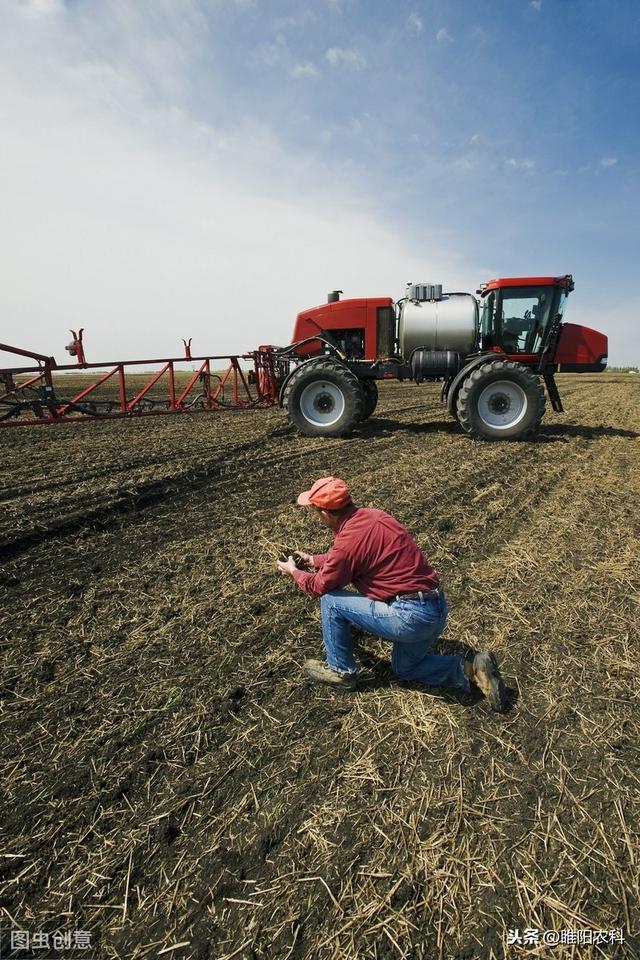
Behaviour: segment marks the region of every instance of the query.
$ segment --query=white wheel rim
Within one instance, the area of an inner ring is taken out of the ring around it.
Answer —
[[[494,429],[508,429],[518,424],[526,414],[528,406],[528,400],[525,391],[515,382],[508,380],[494,381],[483,389],[478,398],[478,414],[484,424]]]
[[[338,422],[344,413],[345,405],[345,398],[339,387],[332,383],[325,381],[317,381],[310,384],[303,389],[300,399],[300,409],[302,414],[307,421],[318,426],[330,426]]]

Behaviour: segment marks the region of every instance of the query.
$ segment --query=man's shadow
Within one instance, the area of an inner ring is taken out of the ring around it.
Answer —
[[[398,688],[417,691],[433,698],[452,704],[468,707],[485,701],[484,694],[472,683],[470,692],[452,688],[432,687],[410,680],[401,679],[392,672],[390,661],[370,648],[368,635],[353,627],[353,637],[359,661],[364,669],[363,675],[358,678],[358,691],[378,690],[388,688]],[[478,651],[461,641],[439,639],[433,646],[432,653],[455,654],[470,660]],[[516,705],[519,697],[518,690],[505,684],[505,707],[503,714],[511,712]]]

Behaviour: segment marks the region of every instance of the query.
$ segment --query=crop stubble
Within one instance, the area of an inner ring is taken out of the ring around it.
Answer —
[[[486,444],[470,442],[433,402],[436,389],[384,384],[378,415],[347,441],[302,439],[291,432],[277,411],[164,418],[5,432],[0,526],[3,658],[1,773],[8,840],[0,866],[7,917],[28,928],[85,927],[108,958],[178,957],[271,958],[504,957],[507,928],[624,928],[624,947],[562,947],[563,957],[636,956],[639,900],[638,704],[638,393],[629,376],[565,378],[566,415],[549,415],[536,443]],[[318,605],[274,573],[274,558],[283,546],[322,547],[327,534],[293,504],[295,493],[326,472],[348,478],[360,503],[386,507],[410,527],[443,575],[452,611],[443,649],[482,645],[497,650],[515,703],[504,718],[490,713],[484,701],[392,683],[385,643],[359,637],[366,681],[353,697],[306,685],[299,668],[304,656],[320,654]]]

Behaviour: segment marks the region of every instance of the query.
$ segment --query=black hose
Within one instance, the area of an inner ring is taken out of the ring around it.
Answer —
[[[303,339],[305,340],[298,341],[286,348],[281,348],[275,351],[274,352],[277,357],[281,357],[308,343],[319,341],[325,344],[340,355],[341,351],[336,346],[336,345],[324,337],[318,335],[311,337]]]

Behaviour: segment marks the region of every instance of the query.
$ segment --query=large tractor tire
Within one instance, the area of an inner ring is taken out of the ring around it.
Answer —
[[[539,379],[530,369],[513,361],[500,360],[486,363],[472,370],[463,382],[457,396],[457,418],[464,431],[477,438],[488,440],[525,439],[533,435],[538,428],[545,411],[545,395]]]
[[[371,379],[360,380],[364,395],[364,407],[362,420],[368,419],[376,409],[378,401],[378,389],[376,381]]]
[[[285,388],[283,402],[290,422],[302,434],[308,436],[342,437],[349,434],[357,423],[362,420],[365,407],[365,396],[359,380],[346,366],[330,358],[324,358],[310,363],[306,363],[294,372]]]

